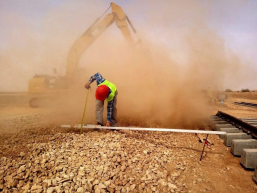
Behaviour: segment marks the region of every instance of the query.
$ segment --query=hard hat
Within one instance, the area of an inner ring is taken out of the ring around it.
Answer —
[[[96,99],[101,101],[105,100],[106,96],[107,97],[109,93],[109,89],[106,85],[103,85],[99,86],[96,90],[96,94],[95,92]]]

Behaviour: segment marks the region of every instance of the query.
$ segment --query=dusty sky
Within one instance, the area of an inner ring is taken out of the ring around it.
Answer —
[[[224,53],[231,52],[236,56],[237,60],[241,67],[236,70],[235,76],[224,77],[223,83],[221,89],[229,88],[234,89],[248,88],[251,89],[257,89],[257,79],[256,75],[257,69],[257,60],[255,54],[257,51],[257,0],[199,0],[191,1],[187,0],[175,1],[150,1],[142,0],[143,1],[134,0],[128,1],[122,0],[113,1],[121,6],[133,23],[143,41],[145,40],[157,46],[165,47],[166,51],[176,62],[182,68],[189,64],[188,60],[192,60],[192,51],[188,44],[189,39],[184,37],[185,34],[196,34],[190,38],[201,38],[211,31],[224,45]],[[110,1],[102,0],[86,1],[88,0],[46,0],[42,1],[36,0],[0,0],[0,90],[13,90],[26,91],[27,87],[27,82],[35,73],[40,74],[51,74],[54,66],[64,72],[68,52],[73,42],[89,27],[92,22],[106,10],[109,6]],[[123,37],[113,24],[96,42],[96,47],[100,41],[106,39],[111,43],[113,41],[123,41]],[[210,41],[210,45],[218,40]],[[204,26],[202,31],[199,26]],[[209,49],[202,46],[201,49]],[[189,30],[196,29],[192,32]],[[111,39],[114,35],[115,39]]]

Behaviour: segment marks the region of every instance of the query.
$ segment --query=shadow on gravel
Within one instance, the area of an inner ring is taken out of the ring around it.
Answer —
[[[151,139],[144,137],[137,136],[133,134],[126,133],[126,136],[135,138],[141,140],[148,141],[148,142],[153,144],[156,145],[163,146],[169,149],[176,149],[193,151],[198,152],[202,152],[202,149],[198,150],[200,149],[191,148],[189,147],[179,146],[167,145],[167,142],[163,143],[164,142],[156,142],[156,140],[155,139]],[[207,151],[208,149],[209,148],[205,148],[205,152],[209,152],[207,153],[214,154],[223,154],[225,153],[214,151]],[[166,133],[162,135],[167,135],[167,133]]]
[[[50,126],[27,129],[22,132],[13,134],[0,134],[0,157],[4,156],[9,157],[15,158],[19,157],[20,152],[24,152],[25,154],[31,150],[28,144],[39,143],[47,143],[53,140],[58,140],[58,143],[62,143],[66,138],[55,138],[54,135],[58,133],[67,133],[80,134],[80,129],[76,128],[62,128],[55,125]],[[117,132],[124,135],[128,138],[132,138],[146,141],[155,145],[162,146],[169,149],[173,149],[193,151],[201,153],[202,149],[198,149],[189,147],[181,146],[175,146],[172,144],[167,144],[173,142],[171,141],[160,142],[158,138],[166,137],[170,138],[168,133],[159,133],[156,135],[151,133],[145,132],[134,132],[130,133],[129,131],[120,131],[92,129],[86,129],[88,130],[83,129],[82,134],[86,134],[90,132],[108,133],[113,132]],[[207,149],[204,151],[209,153],[207,154],[223,154],[222,152],[208,151]],[[166,140],[165,138],[161,140]]]
[[[137,135],[138,134],[131,134],[127,132],[117,130],[119,131],[116,131],[115,129],[115,132],[119,132],[120,133],[125,134],[125,137],[129,137],[134,138],[139,140],[143,140],[148,142],[154,144],[154,145],[163,146],[170,149],[180,149],[198,152],[202,153],[202,149],[199,150],[199,149],[187,147],[181,146],[176,146],[176,147],[172,145],[167,145],[167,143],[157,142],[156,143],[156,139],[152,139],[145,137],[147,136],[142,137]],[[96,132],[107,133],[114,132],[113,130],[109,130],[93,129],[89,129],[87,130],[83,130],[83,134],[90,132]],[[73,133],[80,134],[80,129],[74,128],[72,129],[70,128],[66,130],[66,133]],[[206,148],[205,151],[211,154],[223,154],[225,153],[214,151],[207,151],[210,149]],[[164,134],[159,134],[157,135],[161,135],[165,136],[170,134],[168,133],[162,133]]]

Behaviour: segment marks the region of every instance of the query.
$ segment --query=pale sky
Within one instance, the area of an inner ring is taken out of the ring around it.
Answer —
[[[33,69],[28,70],[24,61],[24,73],[31,75],[38,70],[36,65],[40,65],[40,58],[43,57],[49,44],[53,45],[61,42],[61,38],[67,34],[70,38],[73,34],[75,40],[93,21],[105,11],[109,6],[110,1],[104,0],[91,0],[93,1],[82,0],[0,0],[0,72],[0,76],[5,76],[6,82],[0,83],[0,90],[14,85],[16,82],[12,80],[16,73],[22,73],[21,67],[23,63],[19,63],[19,57],[26,56],[27,63],[34,63]],[[257,47],[257,0],[195,0],[193,5],[190,0],[172,1],[162,0],[158,1],[134,0],[129,1],[121,0],[113,1],[121,6],[130,18],[139,33],[144,34],[145,36],[154,38],[156,42],[163,43],[172,50],[176,50],[175,44],[181,43],[176,40],[168,39],[168,33],[186,33],[186,27],[192,24],[191,16],[205,21],[209,28],[213,30],[224,40],[225,46],[237,54],[241,61],[245,66],[257,71],[257,61],[256,57]],[[250,79],[243,85],[236,89],[244,88],[257,89],[257,77]],[[29,78],[22,77],[20,84],[22,89],[26,87],[26,82]],[[55,37],[58,41],[49,43],[45,40],[50,36]],[[197,7],[196,12],[190,10],[190,6],[195,6],[197,2]],[[8,57],[12,57],[11,61],[6,62],[5,58],[8,52]],[[21,69],[16,72],[12,70],[16,65]],[[28,44],[31,50],[29,55],[26,51]],[[59,65],[67,59],[63,59],[58,59]],[[183,60],[183,56],[177,53],[177,57]],[[69,45],[73,42],[68,42],[66,50],[69,50]],[[69,31],[69,26],[72,26],[74,32]],[[46,65],[45,69],[47,74],[50,71]],[[109,31],[113,30],[116,35],[120,34],[111,28]],[[66,53],[58,57],[64,58]],[[11,56],[9,52],[15,50]],[[201,15],[197,12],[204,12]],[[149,22],[149,20],[154,20],[154,22]],[[10,66],[5,64],[10,62]]]

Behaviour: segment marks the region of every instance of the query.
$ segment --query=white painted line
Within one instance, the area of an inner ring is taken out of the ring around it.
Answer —
[[[224,131],[213,131],[197,130],[193,130],[179,129],[175,129],[157,128],[146,128],[128,127],[111,127],[95,125],[84,125],[82,128],[95,129],[101,129],[118,130],[127,130],[144,131],[157,131],[170,132],[187,133],[193,133],[210,134],[226,134],[226,132]],[[62,128],[81,128],[81,127],[81,125],[61,125]]]

